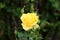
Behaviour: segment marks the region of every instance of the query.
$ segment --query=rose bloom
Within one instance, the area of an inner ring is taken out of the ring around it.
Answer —
[[[23,29],[27,31],[33,28],[35,29],[38,28],[39,25],[37,23],[39,19],[39,17],[35,14],[37,13],[26,13],[28,14],[23,14],[20,19],[21,19],[22,23],[22,25]]]

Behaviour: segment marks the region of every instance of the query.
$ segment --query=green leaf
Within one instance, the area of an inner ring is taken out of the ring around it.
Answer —
[[[25,3],[29,3],[30,0],[24,0]]]
[[[31,0],[31,2],[34,2],[36,0]]]
[[[21,10],[22,15],[24,12],[24,6]]]
[[[31,7],[30,12],[34,12],[34,4],[31,4]]]
[[[0,4],[0,9],[5,7],[5,4],[1,3]]]
[[[24,36],[24,34],[20,32],[18,32],[18,36],[19,38]]]

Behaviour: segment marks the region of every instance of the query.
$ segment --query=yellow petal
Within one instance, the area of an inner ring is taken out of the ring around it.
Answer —
[[[25,31],[27,31],[33,28],[32,26],[27,27],[27,26],[22,23],[22,26]]]
[[[34,24],[34,29],[40,28],[39,27],[39,25],[37,23],[35,26]]]

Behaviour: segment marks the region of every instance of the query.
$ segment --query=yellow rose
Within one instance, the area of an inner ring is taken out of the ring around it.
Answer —
[[[37,23],[39,19],[39,17],[35,14],[37,13],[26,13],[28,14],[23,14],[20,19],[21,19],[23,28],[24,30],[28,30],[32,29],[36,24],[37,26]],[[37,27],[36,26],[36,28],[37,28]]]

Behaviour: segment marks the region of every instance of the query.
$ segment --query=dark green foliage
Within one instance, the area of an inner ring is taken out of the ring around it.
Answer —
[[[16,40],[20,38],[22,38],[20,40],[26,40],[30,39],[28,40],[33,40],[28,38],[30,37],[28,36],[32,37],[28,34],[31,32],[27,32],[22,29],[20,17],[24,11],[26,13],[34,11],[35,13],[37,11],[39,18],[41,22],[39,24],[41,28],[34,32],[37,32],[34,34],[37,34],[39,36],[37,36],[38,40],[43,39],[41,40],[51,40],[49,39],[54,40],[60,40],[60,0],[0,0],[0,40]],[[33,4],[34,8],[30,6]],[[14,31],[16,33],[16,34],[14,34]],[[16,29],[17,31],[16,32],[15,31]],[[34,36],[35,37],[37,35]],[[17,32],[18,32],[19,33],[17,33]],[[21,33],[20,34],[20,32],[21,32]],[[19,35],[20,35],[20,36],[19,37]],[[39,38],[38,39],[38,37],[39,37]],[[43,37],[44,38],[42,38],[42,37]]]

